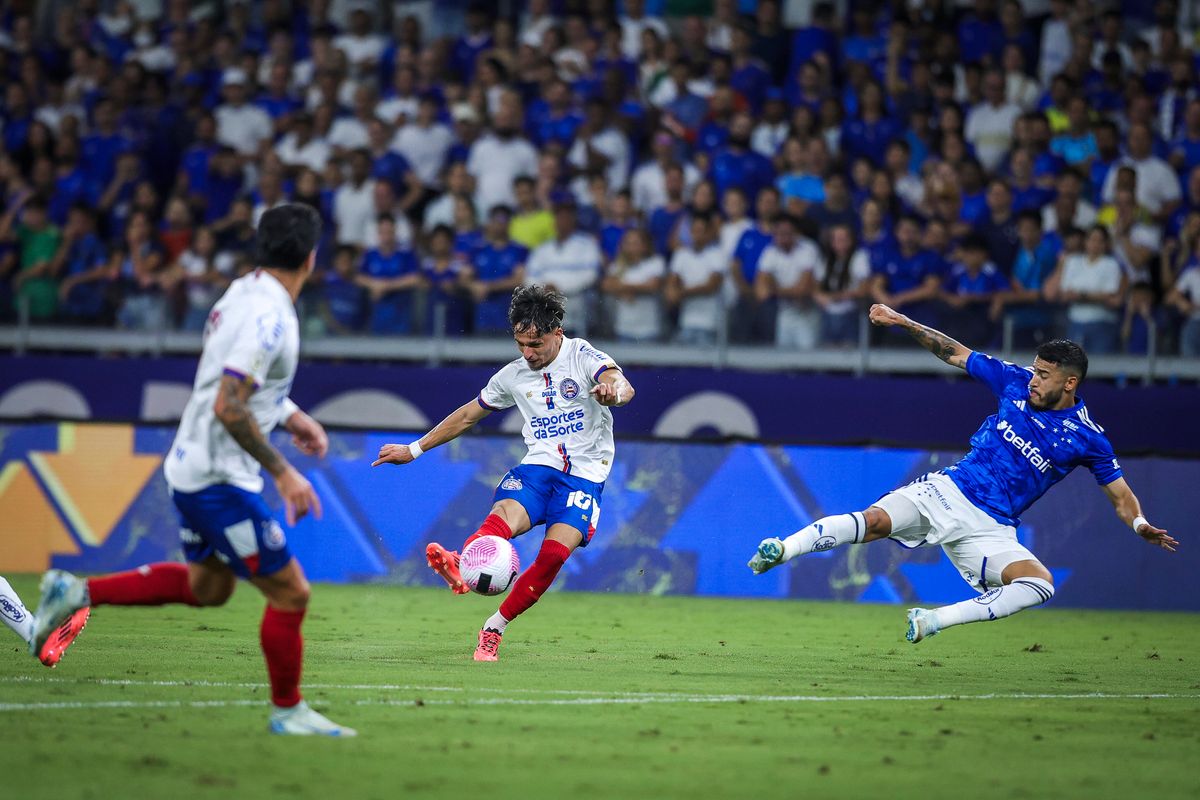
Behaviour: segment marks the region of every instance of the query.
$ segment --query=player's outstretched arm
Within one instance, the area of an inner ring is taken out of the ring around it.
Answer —
[[[903,328],[922,346],[940,359],[954,367],[965,369],[971,350],[942,332],[916,322],[886,305],[877,303],[871,306],[869,313],[869,319],[872,324],[879,326],[895,326]]]
[[[1125,524],[1130,525],[1139,536],[1149,543],[1171,552],[1176,550],[1180,543],[1163,530],[1152,526],[1143,516],[1138,498],[1123,478],[1118,478],[1103,487],[1118,516]]]
[[[455,410],[424,436],[410,444],[386,444],[381,447],[377,458],[371,466],[378,466],[382,464],[407,464],[419,457],[423,452],[455,439],[489,414],[489,410],[482,407],[478,400],[472,400]]]
[[[248,406],[248,401],[256,388],[251,381],[226,374],[222,377],[213,409],[215,415],[239,446],[249,454],[271,475],[284,502],[289,526],[302,519],[311,509],[319,519],[321,515],[321,504],[310,482],[292,466],[264,436]]]
[[[619,369],[610,368],[601,374],[599,381],[590,391],[598,403],[604,406],[617,407],[626,405],[634,398],[635,391],[631,384]]]

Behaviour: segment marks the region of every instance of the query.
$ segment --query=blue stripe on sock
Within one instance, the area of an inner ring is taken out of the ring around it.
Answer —
[[[1032,582],[1019,579],[1017,579],[1012,582],[1017,583],[1028,587],[1035,591],[1041,599],[1042,604],[1052,598],[1052,593],[1047,590],[1038,584]]]
[[[859,542],[860,530],[860,526],[857,515],[854,512],[848,515],[851,516],[855,524],[855,535],[853,543],[857,544]]]

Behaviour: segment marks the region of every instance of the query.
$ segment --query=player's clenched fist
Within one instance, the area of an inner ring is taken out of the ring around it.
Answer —
[[[413,456],[408,445],[400,444],[386,444],[381,447],[377,458],[372,464],[372,466],[378,466],[382,464],[394,464],[401,465],[409,463],[414,460]]]
[[[904,319],[904,316],[886,305],[880,304],[873,304],[869,311],[869,319],[872,324],[879,326],[890,326],[898,324]]]

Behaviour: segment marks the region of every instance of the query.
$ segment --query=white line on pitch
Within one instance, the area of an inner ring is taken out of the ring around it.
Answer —
[[[460,700],[362,699],[349,701],[348,705],[363,706],[415,707],[422,705],[451,706],[479,706],[506,705],[537,706],[629,705],[685,703],[714,704],[762,702],[789,703],[832,703],[1018,700],[1030,699],[1049,700],[1117,700],[1200,699],[1200,694],[1155,693],[1151,694],[1085,693],[1071,694],[1029,693],[991,693],[975,695],[868,695],[846,696],[796,695],[685,695],[646,697],[604,696],[551,699],[509,698],[464,698]],[[126,709],[151,708],[206,708],[264,706],[266,701],[235,699],[231,700],[182,701],[163,700],[157,701],[63,701],[20,703],[0,703],[0,712],[118,708]]]
[[[362,691],[473,692],[515,693],[593,696],[599,694],[627,697],[675,697],[681,694],[672,692],[626,692],[620,691],[520,688],[428,686],[401,684],[349,684],[305,683],[302,688],[307,689]],[[223,688],[266,689],[270,684],[254,682],[231,682],[200,680],[157,680],[86,678],[75,679],[45,676],[10,676],[0,678],[0,683],[14,683],[37,684],[47,683],[80,685]]]

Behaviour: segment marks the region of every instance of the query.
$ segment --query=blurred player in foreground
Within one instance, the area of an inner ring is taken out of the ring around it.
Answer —
[[[18,594],[4,577],[0,576],[0,619],[18,635],[29,647],[32,655],[38,658],[45,666],[54,667],[61,659],[67,649],[86,625],[90,614],[90,608],[85,607],[77,610],[64,621],[58,628],[49,632],[47,637],[40,647],[35,646],[35,631],[37,619],[24,605]]]
[[[530,285],[514,290],[508,319],[521,355],[494,375],[479,396],[457,409],[428,433],[411,444],[384,444],[374,464],[407,464],[426,451],[456,438],[492,412],[517,405],[525,421],[523,432],[528,451],[522,462],[505,474],[495,492],[491,513],[462,547],[481,536],[494,535],[509,540],[544,522],[547,533],[534,563],[519,576],[497,612],[484,623],[474,655],[475,661],[494,661],[507,624],[533,605],[546,591],[574,549],[589,543],[599,519],[601,494],[614,458],[612,407],[627,405],[635,391],[614,361],[582,339],[563,336],[564,297],[541,285]],[[458,595],[468,592],[458,569],[459,553],[432,542],[426,549],[428,563]]]
[[[311,591],[300,564],[290,553],[283,531],[262,499],[261,467],[271,475],[285,504],[289,526],[311,511],[319,518],[321,507],[312,485],[269,442],[270,431],[280,423],[292,434],[295,445],[306,454],[324,456],[329,443],[324,429],[288,398],[298,360],[299,332],[294,303],[314,266],[321,225],[318,215],[306,205],[284,204],[264,213],[257,230],[257,270],[233,282],[209,315],[194,387],[163,469],[181,520],[181,537],[188,564],[166,563],[146,565],[132,571],[83,580],[53,569],[43,579],[36,635],[38,645],[68,617],[84,606],[185,604],[195,606],[220,606],[230,598],[240,577],[253,583],[267,599],[260,637],[270,679],[273,706],[268,729],[278,734],[352,736],[356,731],[334,723],[306,705],[299,692],[303,644],[301,629]]]
[[[1032,367],[1021,368],[971,350],[938,331],[922,325],[882,304],[872,305],[868,316],[874,325],[900,327],[939,358],[985,383],[1000,400],[997,413],[987,418],[971,440],[971,451],[956,464],[891,492],[864,511],[822,518],[784,539],[763,539],[748,566],[760,574],[797,556],[846,544],[859,544],[889,537],[906,547],[940,544],[966,582],[981,593],[979,597],[936,609],[910,608],[906,638],[914,644],[954,625],[1002,618],[1052,599],[1054,592],[1051,574],[1034,555],[1017,541],[1018,516],[1078,465],[1086,466],[1106,493],[1120,519],[1145,541],[1172,552],[1179,542],[1143,518],[1139,502],[1125,480],[1103,428],[1094,422],[1076,391],[1087,372],[1087,354],[1073,342],[1057,339],[1039,347]]]

